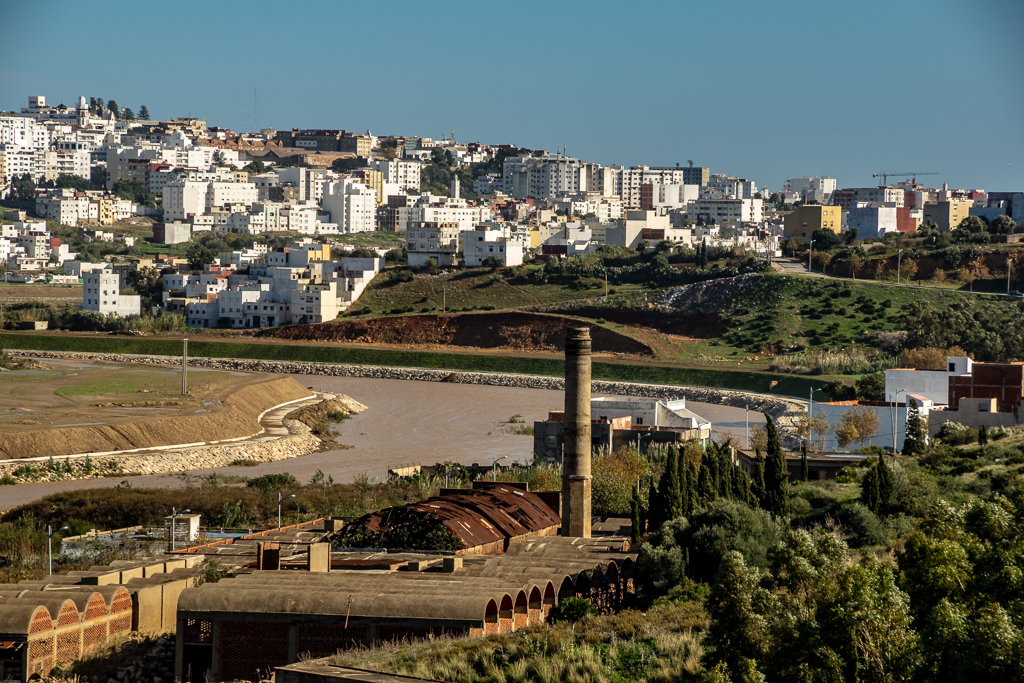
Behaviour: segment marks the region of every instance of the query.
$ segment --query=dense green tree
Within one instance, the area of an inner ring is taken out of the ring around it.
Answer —
[[[251,173],[260,174],[266,172],[267,169],[264,163],[260,160],[255,160],[242,167],[242,170]]]
[[[12,190],[17,197],[22,200],[33,199],[35,198],[36,185],[31,176],[27,172],[21,176],[12,180],[11,185]]]
[[[147,121],[150,120],[150,113],[146,105],[141,105],[139,109],[138,119]]]
[[[222,150],[216,150],[213,154],[211,160],[213,165],[219,167],[226,166],[226,158]]]
[[[983,424],[979,427],[978,434],[978,444],[981,446],[986,446],[989,440],[987,426]]]
[[[873,401],[885,400],[885,384],[884,373],[878,372],[863,376],[855,382],[857,398],[864,400],[875,400]]]
[[[55,187],[60,188],[72,188],[81,191],[85,191],[94,189],[91,181],[80,176],[65,174],[59,174],[55,181]]]
[[[642,515],[642,502],[639,491],[639,486],[634,487],[630,502],[631,516],[631,540],[635,545],[644,534]]]
[[[112,99],[107,101],[106,107],[111,113],[115,119],[119,119],[121,111],[116,101]]]
[[[812,248],[816,251],[828,251],[837,248],[841,242],[839,235],[833,231],[825,228],[821,228],[814,231],[811,236],[812,242]]]
[[[765,491],[764,508],[776,514],[784,513],[788,496],[788,471],[785,457],[777,428],[772,417],[765,412],[768,441],[764,473],[764,483]]]
[[[121,114],[121,118],[126,121],[135,121],[135,114],[132,109],[128,107],[123,107]]]
[[[105,166],[93,166],[90,171],[90,180],[94,190],[106,190],[106,186],[108,175],[107,170]]]
[[[918,665],[917,637],[911,625],[907,596],[897,586],[891,567],[869,560],[857,565],[850,562],[846,545],[827,532],[792,531],[783,543],[769,552],[767,573],[749,566],[741,552],[726,552],[707,604],[711,622],[708,630],[706,664],[722,666],[735,677],[752,668],[769,681],[862,681],[875,683],[910,680]]]
[[[910,596],[917,627],[922,636],[922,668],[918,680],[942,680],[954,683],[967,683],[981,680],[1024,681],[1024,615],[1019,607],[1024,584],[1024,529],[1016,520],[1024,518],[1024,494],[1017,486],[1005,496],[998,496],[989,502],[973,499],[960,507],[945,501],[938,502],[906,541],[905,552],[899,557],[900,585]]]
[[[1013,219],[1006,215],[1001,215],[994,218],[989,227],[989,233],[1003,235],[1010,234],[1016,231],[1017,227]]]
[[[707,458],[702,458],[698,472],[698,482],[697,487],[700,506],[706,506],[715,500],[716,496],[716,490],[713,480],[713,476],[711,472]]]
[[[189,265],[192,270],[203,270],[205,266],[211,264],[215,259],[215,255],[213,251],[202,243],[192,243],[186,251],[186,255]]]

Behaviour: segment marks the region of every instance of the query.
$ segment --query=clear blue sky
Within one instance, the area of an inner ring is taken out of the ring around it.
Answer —
[[[458,141],[504,142],[552,150],[565,143],[569,154],[602,163],[669,165],[688,160],[777,189],[786,177],[830,174],[843,186],[869,186],[875,171],[939,171],[923,181],[992,190],[1024,190],[1024,2],[1020,0],[877,0],[794,2],[640,2],[321,2],[102,2],[85,8],[79,3],[0,0],[0,23],[5,29],[0,74],[0,109],[19,110],[31,93],[71,106],[78,95],[102,97],[136,109],[146,103],[154,119],[193,115],[236,130],[254,127],[253,90],[258,89],[260,126],[319,127],[438,137],[454,128]]]

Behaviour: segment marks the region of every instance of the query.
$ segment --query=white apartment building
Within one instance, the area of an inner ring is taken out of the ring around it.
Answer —
[[[233,212],[228,215],[226,223],[222,226],[220,226],[222,230],[236,234],[245,234],[252,235],[261,234],[266,231],[266,216],[261,212],[254,213],[244,212]]]
[[[318,234],[318,224],[317,215],[320,207],[316,203],[307,202],[302,204],[285,204],[280,206],[279,213],[279,229],[310,235]]]
[[[178,180],[165,185],[163,196],[164,220],[168,221],[185,220],[192,216],[199,216],[205,214],[207,209],[207,195],[209,186],[209,182]]]
[[[371,170],[381,172],[382,182],[396,185],[400,194],[409,190],[419,191],[421,184],[421,172],[424,165],[423,162],[406,159],[371,159],[368,166]]]
[[[688,205],[687,210],[687,217],[695,221],[701,218],[708,222],[717,223],[746,223],[763,221],[763,199],[747,199],[725,198],[717,199],[701,198]]]
[[[786,180],[781,191],[785,193],[793,193],[809,202],[816,202],[823,205],[828,205],[837,187],[836,179],[825,176],[823,177],[804,177]]]
[[[596,165],[573,158],[557,155],[548,155],[541,157],[526,156],[506,158],[503,168],[504,192],[517,199],[549,199],[562,195],[588,191],[594,176]]]
[[[258,193],[254,183],[243,183],[214,181],[209,183],[208,190],[206,196],[207,210],[215,206],[220,207],[238,206],[243,205],[247,207],[258,201]]]
[[[407,250],[409,266],[423,266],[432,258],[436,259],[438,265],[445,267],[457,265],[457,255],[459,248],[459,238],[462,231],[459,222],[419,222],[411,224],[407,230]]]
[[[401,207],[397,210],[397,231],[408,230],[411,225],[423,223],[457,223],[462,231],[474,229],[477,224],[491,219],[490,209],[485,206],[469,207],[465,200],[458,200],[445,197],[433,197],[428,194],[417,198],[415,203],[411,206]]]
[[[521,241],[513,240],[510,231],[501,228],[497,229],[488,229],[481,226],[481,228],[464,232],[462,234],[464,260],[467,267],[481,267],[488,258],[495,258],[503,266],[513,266],[522,264],[524,253],[524,245]]]
[[[362,184],[350,179],[346,178],[338,182],[325,181],[322,192],[322,208],[330,214],[330,221],[338,225],[338,232],[345,234],[372,231],[376,229],[376,192]]]
[[[11,145],[35,151],[44,152],[50,149],[52,136],[50,130],[44,125],[39,123],[31,118],[11,115],[0,116],[0,144]]]
[[[696,201],[700,194],[700,187],[696,185],[656,182],[650,184],[650,204],[649,208],[657,210],[666,209],[670,210],[677,209],[685,209],[691,201]],[[604,219],[599,217],[599,220],[610,220],[617,216],[610,216]]]
[[[318,203],[322,200],[323,184],[326,179],[326,175],[324,171],[303,167],[287,167],[278,170],[279,184],[286,184],[296,187],[298,191],[298,199],[303,202],[312,201]]]
[[[343,308],[338,297],[337,281],[323,284],[308,284],[292,291],[289,309],[290,321],[294,324],[317,323],[328,322],[335,319],[342,312]]]
[[[46,151],[43,156],[43,169],[42,174],[45,180],[55,179],[61,175],[71,175],[90,179],[91,154],[87,151],[79,150],[77,151]]]
[[[41,174],[41,170],[37,172],[37,167],[41,169],[41,164],[36,163],[42,153],[27,147],[23,147],[11,144],[0,144],[0,157],[2,157],[3,177],[8,182],[15,178],[19,178],[26,174],[37,180]]]
[[[137,295],[121,295],[120,290],[120,274],[104,271],[83,272],[83,301],[81,305],[84,310],[98,312],[105,315],[111,314],[117,317],[124,317],[130,315],[139,315],[141,311],[141,297]]]

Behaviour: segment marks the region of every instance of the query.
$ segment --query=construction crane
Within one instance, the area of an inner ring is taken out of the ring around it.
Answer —
[[[915,185],[917,176],[932,175],[937,175],[939,172],[894,172],[882,171],[884,172],[871,174],[874,179],[880,176],[883,178],[883,182],[879,187],[883,187],[887,186],[887,177],[902,177],[911,176]]]

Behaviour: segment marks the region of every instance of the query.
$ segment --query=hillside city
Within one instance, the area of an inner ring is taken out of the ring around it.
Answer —
[[[865,178],[793,177],[774,188],[690,158],[668,166],[608,165],[508,142],[322,129],[236,131],[202,120],[82,95],[70,106],[33,94],[18,112],[0,112],[0,423],[0,680],[99,683],[234,681],[411,683],[415,681],[1024,681],[1024,294],[1024,188],[949,188],[940,169],[886,171]]]

